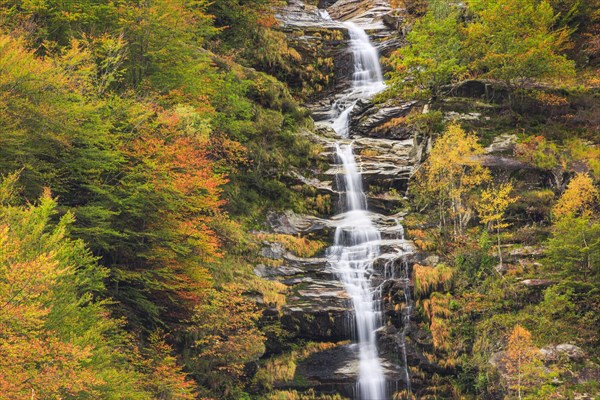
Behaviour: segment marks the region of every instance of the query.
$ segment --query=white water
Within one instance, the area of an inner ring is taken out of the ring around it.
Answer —
[[[359,374],[357,387],[360,398],[364,400],[378,400],[387,398],[385,376],[378,353],[375,332],[382,324],[381,313],[370,280],[373,270],[374,259],[379,255],[381,235],[374,225],[367,211],[367,203],[362,184],[362,178],[353,151],[352,143],[344,145],[338,142],[336,146],[337,156],[343,167],[343,179],[341,183],[345,194],[345,209],[344,219],[336,229],[334,245],[330,248],[328,254],[330,263],[344,285],[346,290],[351,298],[355,314],[355,327],[359,350]],[[343,138],[349,137],[348,121],[352,109],[359,99],[367,98],[382,90],[385,86],[377,52],[363,29],[352,23],[345,23],[351,38],[350,47],[354,60],[354,67],[352,91],[335,103],[332,112],[335,119],[332,124],[333,129]]]
[[[353,56],[354,68],[352,79],[352,89],[340,100],[334,103],[331,112],[333,119],[332,128],[343,138],[349,137],[349,128],[348,126],[350,114],[356,103],[359,99],[371,97],[381,91],[385,88],[381,66],[379,62],[378,53],[371,43],[368,36],[364,30],[352,22],[345,22],[343,25],[347,28],[350,36],[350,50]]]

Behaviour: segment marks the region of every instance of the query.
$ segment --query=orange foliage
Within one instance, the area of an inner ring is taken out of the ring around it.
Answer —
[[[440,264],[435,267],[423,266],[416,264],[413,267],[413,275],[415,290],[415,294],[418,296],[423,297],[431,293],[431,292],[441,290],[447,287],[455,272],[449,267],[443,264]]]
[[[520,325],[516,325],[511,333],[505,355],[504,360],[509,379],[510,388],[517,391],[519,400],[523,390],[530,386],[541,376],[542,372],[540,362],[539,350],[533,346],[531,338],[531,333]]]
[[[433,343],[436,349],[438,349],[447,351],[451,349],[450,335],[450,331],[447,318],[449,317],[451,313],[449,309],[450,295],[443,295],[440,293],[433,293],[430,299],[423,300],[422,304],[430,322],[429,328],[433,337]]]
[[[34,241],[37,232],[44,228],[38,221],[33,213],[21,215],[21,219],[31,232],[29,236],[24,236],[8,221],[4,221],[0,211],[0,392],[4,398],[12,399],[27,398],[58,398],[62,396],[76,396],[81,393],[94,394],[93,388],[102,383],[87,362],[92,355],[91,348],[79,346],[62,340],[56,332],[46,329],[45,324],[50,313],[56,287],[58,281],[71,273],[71,269],[60,265],[57,251],[47,251],[39,241]],[[42,200],[44,210],[50,210],[53,204],[47,189]],[[46,240],[60,240],[62,232],[58,230],[47,234]]]

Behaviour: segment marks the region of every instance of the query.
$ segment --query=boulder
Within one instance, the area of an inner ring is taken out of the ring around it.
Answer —
[[[519,282],[526,287],[537,289],[543,289],[548,287],[556,283],[556,282],[551,280],[545,279],[526,279]]]
[[[584,351],[579,347],[572,344],[565,343],[563,344],[547,346],[539,350],[544,361],[549,362],[555,362],[565,358],[571,361],[581,361],[585,359],[586,355]]]
[[[517,136],[514,134],[502,134],[495,137],[493,140],[492,144],[488,146],[485,150],[487,154],[494,153],[501,153],[512,152],[517,142]]]
[[[363,26],[366,26],[369,31],[388,30],[383,21],[383,16],[390,12],[390,6],[388,0],[338,0],[327,9],[332,18],[339,20],[346,21],[350,20]]]
[[[332,227],[333,225],[330,221],[313,216],[297,214],[290,210],[288,210],[281,214],[273,212],[269,212],[267,216],[267,222],[273,231],[277,233],[296,235],[299,234],[306,234],[318,231],[322,231]]]
[[[260,256],[271,259],[276,260],[282,259],[286,251],[285,247],[281,243],[277,242],[265,242],[266,246],[261,248],[260,252]]]

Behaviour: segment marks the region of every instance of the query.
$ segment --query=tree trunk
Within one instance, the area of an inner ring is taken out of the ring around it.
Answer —
[[[500,228],[498,224],[497,229],[497,241],[498,251],[500,266],[503,266],[503,260],[501,248],[500,235]]]

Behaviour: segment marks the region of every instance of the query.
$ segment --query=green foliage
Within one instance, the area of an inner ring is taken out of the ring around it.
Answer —
[[[281,305],[281,284],[260,281],[248,267],[247,252],[251,241],[243,223],[252,224],[267,207],[303,207],[304,199],[280,181],[289,168],[310,165],[313,148],[309,141],[294,134],[306,117],[284,85],[271,76],[237,64],[231,54],[246,49],[249,62],[276,69],[299,55],[282,47],[282,34],[272,30],[271,2],[256,1],[257,9],[234,2],[154,0],[139,2],[86,1],[80,2],[6,0],[0,4],[0,174],[22,171],[6,180],[21,186],[4,184],[0,190],[2,207],[36,198],[49,186],[60,199],[58,207],[73,236],[89,244],[86,257],[107,267],[99,269],[94,288],[63,293],[48,318],[59,332],[78,318],[102,321],[107,312],[99,298],[113,297],[111,311],[124,318],[109,329],[119,346],[125,346],[123,325],[142,346],[115,359],[116,366],[132,371],[130,380],[124,371],[122,386],[133,392],[144,381],[138,397],[189,398],[192,391],[167,343],[186,343],[194,349],[185,360],[188,370],[202,386],[201,395],[239,397],[244,380],[242,365],[257,358],[262,352],[264,338],[256,329],[257,315],[246,295],[227,286],[233,281],[248,283],[248,290],[261,292],[267,303]],[[114,350],[92,355],[105,354],[106,394],[119,374],[117,367],[110,367]],[[158,326],[170,334],[163,339],[152,336]],[[228,311],[235,308],[244,316],[228,321]],[[79,277],[68,275],[75,291]],[[76,362],[87,354],[80,352],[70,357]],[[85,313],[92,303],[99,314]],[[248,45],[258,38],[262,49]],[[209,49],[224,51],[228,53],[215,55]],[[234,23],[230,30],[220,24]]]
[[[547,244],[547,263],[549,267],[559,271],[565,276],[574,275],[583,280],[596,279],[600,273],[600,223],[588,217],[565,217],[554,224],[553,228],[552,235]]]
[[[548,78],[568,76],[574,74],[573,63],[560,53],[567,39],[567,31],[552,31],[555,20],[554,12],[548,3],[531,0],[513,0],[505,1],[487,0],[470,3],[475,15],[474,22],[467,27],[468,43],[467,48],[472,61],[471,68],[478,71],[482,71],[484,76],[503,81],[508,87],[519,87],[537,80]]]
[[[450,9],[445,12],[436,12],[437,8],[433,8],[421,19],[416,22],[407,36],[408,46],[401,48],[394,53],[388,61],[394,70],[390,74],[390,82],[392,89],[407,94],[407,90],[417,90],[416,95],[435,96],[442,94],[443,87],[457,81],[466,72],[466,68],[461,61],[461,53],[462,39],[459,30],[459,12]]]
[[[496,260],[492,253],[492,241],[487,230],[484,230],[479,238],[476,242],[469,242],[464,250],[460,250],[456,255],[454,262],[463,272],[469,283],[473,285],[480,283],[490,276],[494,275],[493,269],[496,265]]]
[[[478,76],[503,82],[510,89],[521,88],[534,82],[557,78],[574,76],[574,63],[561,53],[566,47],[569,32],[555,26],[557,17],[548,2],[532,0],[512,0],[508,1],[487,0],[467,2],[466,11],[445,2],[432,2],[425,16],[415,22],[407,36],[409,45],[396,51],[388,60],[393,69],[389,74],[392,91],[403,95],[439,97],[450,89],[449,85],[467,76]]]

